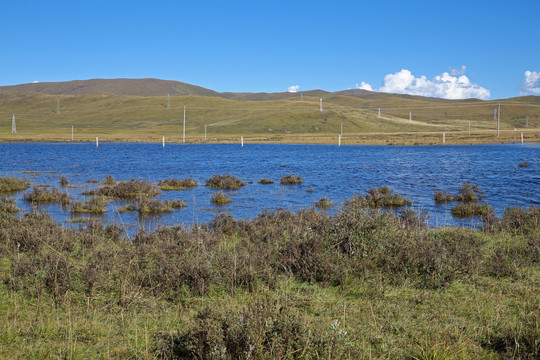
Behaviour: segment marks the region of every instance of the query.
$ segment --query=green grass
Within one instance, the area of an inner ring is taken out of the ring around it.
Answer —
[[[284,176],[280,179],[280,183],[284,185],[295,185],[303,183],[303,180],[301,176],[297,176],[290,174],[292,175],[288,175]]]
[[[143,197],[152,197],[157,195],[161,192],[156,184],[149,183],[145,180],[140,181],[132,178],[130,181],[124,181],[116,183],[113,185],[105,185],[94,190],[83,192],[84,195],[99,195],[113,198],[128,199],[133,199]]]
[[[85,213],[102,214],[106,212],[107,201],[104,196],[96,196],[89,199],[84,202],[80,201],[72,201],[70,212],[76,214]]]
[[[476,216],[488,216],[493,213],[493,209],[488,204],[468,203],[462,203],[455,206],[451,209],[451,214],[456,217],[461,218],[471,217]]]
[[[206,186],[212,188],[223,190],[238,190],[246,184],[240,179],[228,174],[223,175],[219,175],[215,174],[210,178],[206,180]]]
[[[230,196],[220,191],[212,195],[211,199],[211,203],[212,203],[219,206],[225,205],[231,202],[231,200]]]
[[[388,207],[400,207],[411,204],[411,201],[399,194],[394,194],[392,190],[385,186],[382,187],[369,189],[362,199],[365,205],[369,207],[375,208]]]
[[[473,134],[479,142],[496,142],[495,128],[491,118],[496,101],[446,100],[387,94],[370,94],[362,96],[349,93],[304,94],[304,101],[300,103],[298,95],[274,96],[233,96],[229,99],[223,97],[194,95],[171,98],[171,108],[167,110],[167,95],[155,96],[97,95],[90,94],[74,95],[62,95],[22,94],[5,92],[0,107],[0,118],[9,119],[14,112],[17,117],[17,134],[12,135],[7,125],[0,128],[0,141],[14,141],[20,139],[49,139],[70,141],[72,124],[75,130],[75,140],[108,139],[122,139],[128,141],[161,141],[161,136],[177,141],[180,127],[178,120],[183,117],[183,105],[187,107],[186,133],[189,141],[203,142],[204,129],[207,124],[208,141],[220,141],[223,135],[235,135],[226,140],[239,142],[239,136],[253,134],[253,141],[263,138],[267,141],[281,141],[283,136],[302,135],[297,141],[304,142],[318,142],[309,136],[333,135],[324,141],[337,143],[337,134],[342,123],[344,128],[344,143],[358,141],[353,139],[352,134],[372,134],[371,141],[377,141],[378,134],[386,134],[383,143],[393,143],[396,133],[437,133],[428,141],[441,143],[442,132],[446,130],[447,142],[451,144],[453,132],[463,132],[459,142],[469,142],[466,134],[470,120]],[[502,136],[499,140],[519,142],[519,136],[512,130],[517,127],[524,131],[526,140],[538,135],[540,111],[536,103],[523,98],[501,100],[504,111],[501,118]],[[56,115],[56,101],[60,97],[62,112]],[[324,112],[319,111],[319,97],[324,96]],[[524,129],[524,115],[530,115],[529,128]],[[409,125],[408,116],[410,111],[414,113],[413,123]],[[421,138],[413,136],[410,141],[424,143]],[[378,118],[376,110],[382,107],[382,118]],[[489,140],[480,137],[489,130]]]
[[[11,177],[0,177],[0,194],[13,193],[19,191],[26,190],[30,186],[27,180]]]
[[[160,228],[151,233],[141,232],[128,241],[121,226],[106,226],[91,220],[75,229],[60,226],[45,214],[33,213],[21,218],[0,212],[0,311],[3,321],[0,337],[0,358],[186,358],[417,359],[535,359],[539,357],[540,287],[539,208],[509,209],[486,230],[447,228],[429,229],[389,212],[355,207],[359,203],[351,202],[332,215],[306,208],[295,213],[282,210],[263,213],[252,220],[235,220],[229,215],[217,215],[212,222],[188,229],[178,226]]]
[[[66,192],[62,192],[56,188],[52,188],[52,191],[47,188],[34,187],[31,191],[24,194],[24,200],[31,203],[60,203],[61,205],[65,205],[69,204],[70,200],[69,194]]]
[[[183,180],[174,179],[164,180],[158,183],[159,188],[163,191],[180,190],[184,190],[193,188],[198,186],[199,185],[197,181],[191,178],[186,178]]]

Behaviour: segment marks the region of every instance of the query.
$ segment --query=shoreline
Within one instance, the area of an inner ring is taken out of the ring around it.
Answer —
[[[186,135],[186,144],[229,144],[240,143],[242,137],[245,144],[286,144],[319,145],[345,145],[462,145],[497,144],[521,143],[521,133],[523,133],[523,143],[540,143],[540,129],[520,129],[518,130],[501,130],[498,138],[496,131],[471,132],[471,136],[465,131],[430,132],[386,133],[358,133],[344,134],[340,141],[339,134],[238,134],[209,135],[205,140],[204,134]],[[95,135],[84,134],[75,136],[72,141],[70,137],[62,136],[58,133],[50,134],[41,134],[31,133],[23,135],[12,134],[8,135],[0,135],[0,143],[43,143],[47,142],[60,143],[68,143],[95,142],[97,136],[100,142],[145,143],[162,143],[164,136],[166,144],[182,144],[182,137],[176,134],[143,134],[136,132],[129,134],[100,133],[96,130]]]

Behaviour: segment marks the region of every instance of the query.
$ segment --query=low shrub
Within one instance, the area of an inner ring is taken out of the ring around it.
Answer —
[[[221,206],[227,204],[231,202],[231,200],[230,196],[220,191],[220,192],[215,193],[211,198],[211,202],[214,204]]]
[[[116,183],[116,182],[113,176],[109,175],[107,175],[105,179],[101,183],[105,185],[115,185]]]
[[[0,196],[0,212],[13,213],[17,213],[20,209],[16,206],[16,202],[14,198],[4,196]]]
[[[363,199],[366,206],[374,208],[389,207],[400,207],[411,204],[411,201],[399,194],[393,194],[392,190],[387,187],[382,187],[378,188],[372,188],[368,190],[366,195],[364,195]]]
[[[162,191],[180,190],[184,190],[196,187],[199,185],[197,181],[191,178],[185,178],[184,180],[172,179],[168,180],[164,180],[157,184]]]
[[[480,204],[472,202],[468,202],[466,203],[462,203],[457,205],[451,209],[451,214],[456,217],[461,218],[477,216],[486,217],[493,214],[493,209],[487,204]]]
[[[40,188],[34,187],[31,192],[24,194],[24,198],[27,202],[36,203],[59,203],[63,205],[69,204],[70,200],[68,193],[62,192],[56,188],[52,188],[52,190],[45,188]]]
[[[141,181],[132,178],[130,181],[119,182],[114,185],[106,185],[95,190],[84,192],[85,195],[100,195],[115,198],[128,199],[132,199],[144,197],[152,197],[158,195],[160,192],[159,188],[154,184],[149,183],[145,180]]]
[[[447,193],[446,191],[435,191],[434,198],[435,202],[438,203],[442,203],[454,201],[456,200],[455,196],[452,195]]]
[[[284,176],[280,179],[280,183],[286,185],[292,185],[299,184],[303,183],[303,180],[301,176],[297,176],[290,174],[292,175],[288,175]]]
[[[184,201],[180,200],[167,200],[163,203],[165,203],[165,205],[175,209],[183,208],[187,206]]]
[[[484,199],[483,193],[479,187],[469,182],[464,182],[459,192],[455,197],[457,201],[466,202],[473,202]]]
[[[96,196],[87,200],[83,203],[82,201],[74,201],[71,206],[71,213],[83,213],[102,214],[106,212],[107,200],[102,196]]]
[[[322,209],[327,209],[336,205],[334,203],[330,198],[324,197],[320,199],[315,203],[315,207]]]
[[[231,175],[226,174],[224,175],[214,175],[210,178],[206,180],[206,186],[212,188],[224,190],[237,190],[246,185],[242,180]]]
[[[13,193],[19,191],[25,190],[30,187],[29,183],[25,180],[20,179],[12,177],[0,177],[0,193]]]
[[[66,176],[62,175],[60,177],[59,183],[60,181],[60,186],[62,187],[66,187],[69,183],[69,182]]]
[[[146,197],[141,197],[137,201],[138,210],[140,214],[154,214],[166,212],[170,212],[174,209],[167,203],[163,202],[159,199],[155,199]]]

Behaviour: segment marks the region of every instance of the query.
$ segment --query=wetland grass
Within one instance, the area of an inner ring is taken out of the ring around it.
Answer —
[[[330,198],[324,197],[320,199],[315,203],[315,207],[321,209],[327,209],[335,206],[335,204]]]
[[[24,200],[31,203],[59,203],[62,205],[68,205],[70,201],[70,197],[67,192],[63,192],[53,187],[51,191],[47,188],[43,188],[33,187],[32,191],[24,194]]]
[[[273,180],[265,178],[263,178],[258,181],[259,184],[267,185],[265,184],[273,184],[274,182]]]
[[[173,208],[171,207],[169,202],[164,202],[159,199],[150,198],[146,197],[141,197],[136,202],[138,208],[138,212],[143,215],[164,213],[173,211]]]
[[[106,212],[107,202],[106,198],[103,196],[95,196],[83,202],[78,200],[72,202],[70,212],[76,214],[83,213],[102,214]]]
[[[303,180],[301,176],[297,176],[290,174],[292,175],[288,175],[284,176],[280,179],[280,183],[286,185],[294,185],[303,183]]]
[[[528,167],[529,165],[529,163],[527,162],[520,162],[518,166],[521,167]]]
[[[119,208],[118,207],[118,212],[122,213],[129,212],[135,212],[137,211],[137,207],[136,206],[131,204],[128,204],[123,206]]]
[[[219,175],[215,174],[210,178],[206,180],[206,186],[212,188],[223,190],[237,190],[246,185],[242,180],[231,175],[227,174],[223,175]]]
[[[507,210],[490,230],[447,228],[428,229],[412,219],[412,214],[398,216],[391,211],[363,209],[362,198],[357,197],[331,215],[312,209],[267,211],[251,220],[235,220],[231,215],[217,215],[212,222],[192,227],[163,227],[149,233],[142,231],[128,241],[121,227],[87,220],[75,229],[63,227],[44,213],[30,213],[20,217],[0,212],[0,305],[6,320],[0,338],[0,358],[199,358],[232,358],[419,359],[537,359],[540,316],[537,278],[540,274],[540,208]]]
[[[113,185],[106,185],[94,190],[83,192],[83,195],[100,195],[113,198],[126,199],[134,199],[142,197],[152,197],[157,195],[161,192],[157,185],[152,183],[148,183],[146,180],[140,181],[132,178],[130,181],[124,181],[116,183]]]
[[[226,194],[221,191],[218,192],[211,196],[211,203],[212,203],[219,206],[225,205],[231,202],[231,200],[230,196]]]
[[[451,209],[451,213],[454,217],[463,218],[476,216],[485,217],[490,215],[493,213],[493,209],[487,204],[480,204],[473,202],[466,202],[457,205]]]
[[[69,182],[66,176],[62,175],[61,175],[59,180],[61,188],[62,187],[67,187],[69,183]]]
[[[411,204],[411,201],[399,194],[395,194],[386,186],[381,186],[383,187],[369,189],[363,198],[364,205],[371,208],[394,207],[400,207]]]
[[[116,182],[113,176],[109,175],[107,175],[105,179],[105,180],[102,181],[101,184],[106,185],[115,185],[116,183]]]
[[[12,213],[17,213],[20,209],[17,207],[15,199],[11,197],[4,196],[0,196],[0,212]]]
[[[27,180],[20,179],[13,177],[0,177],[0,194],[12,193],[28,189],[30,186]]]
[[[184,180],[172,179],[168,180],[164,180],[158,183],[159,188],[163,191],[180,190],[184,190],[193,188],[198,186],[199,185],[197,181],[191,178],[185,178]]]

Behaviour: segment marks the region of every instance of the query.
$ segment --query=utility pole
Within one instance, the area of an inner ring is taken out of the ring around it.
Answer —
[[[409,122],[411,125],[412,121],[412,112],[410,112],[409,115]]]
[[[183,143],[185,143],[185,130],[186,114],[186,107],[184,104],[184,110],[183,127]]]
[[[205,133],[204,138],[206,141],[207,137],[207,126],[205,123]]]
[[[16,127],[15,116],[13,113],[12,120],[12,133],[16,133]]]
[[[492,119],[496,120],[497,118],[497,110],[495,107],[494,112],[494,118]]]
[[[301,93],[301,102],[303,102],[303,93]]]
[[[71,140],[72,142],[74,139],[74,128],[72,124]]]
[[[322,98],[320,98],[320,112],[324,111],[323,110],[322,105]]]
[[[170,109],[170,95],[168,92],[167,103],[167,109]]]
[[[341,122],[341,128],[340,137],[343,137],[343,125]]]
[[[498,104],[497,121],[497,136],[500,137],[500,103]]]
[[[381,118],[381,110],[382,109],[378,108],[378,118]]]
[[[60,100],[58,97],[57,102],[57,109],[56,114],[60,114]]]
[[[529,116],[526,116],[526,127],[530,126],[529,125]]]

